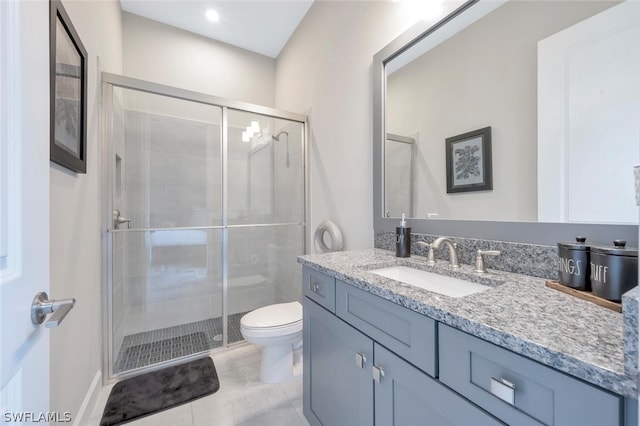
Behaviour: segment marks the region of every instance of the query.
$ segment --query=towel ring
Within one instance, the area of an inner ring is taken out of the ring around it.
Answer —
[[[320,223],[316,229],[314,237],[314,244],[317,253],[322,253],[342,251],[343,247],[343,237],[338,227],[333,222],[326,220]],[[325,242],[324,237],[325,233],[328,233],[330,242],[328,246]]]

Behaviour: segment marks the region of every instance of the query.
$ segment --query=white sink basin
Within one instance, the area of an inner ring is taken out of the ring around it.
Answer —
[[[458,298],[485,291],[492,287],[455,278],[432,273],[404,266],[393,266],[390,267],[372,270],[370,272],[398,281],[451,297]]]

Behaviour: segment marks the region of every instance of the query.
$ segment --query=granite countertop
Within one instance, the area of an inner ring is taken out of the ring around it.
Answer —
[[[298,262],[359,288],[522,355],[623,396],[637,398],[637,334],[628,332],[633,326],[637,331],[638,292],[634,290],[635,309],[624,309],[624,315],[547,287],[543,279],[522,275],[492,270],[482,275],[475,274],[470,265],[461,265],[460,269],[452,270],[446,261],[439,261],[433,266],[426,265],[424,257],[397,258],[391,251],[379,249],[362,250],[299,256]],[[490,290],[460,298],[452,298],[405,284],[368,272],[372,269],[395,265],[405,265],[492,286]],[[624,339],[633,340],[626,342],[627,354]]]

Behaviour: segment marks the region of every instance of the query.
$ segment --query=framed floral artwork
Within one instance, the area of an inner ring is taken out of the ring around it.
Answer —
[[[491,126],[481,129],[446,138],[446,171],[447,193],[454,193],[476,191],[487,191],[493,189],[492,174],[491,139]]]

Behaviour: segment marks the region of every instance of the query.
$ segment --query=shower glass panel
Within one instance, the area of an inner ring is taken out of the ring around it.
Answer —
[[[203,351],[222,344],[222,177],[222,108],[134,90],[115,87],[112,94],[113,190],[114,223],[112,233],[112,367],[115,374]]]
[[[417,217],[414,204],[413,186],[414,160],[416,147],[413,138],[390,134],[387,134],[385,145],[385,217],[400,217],[403,213],[410,217]]]
[[[301,300],[301,271],[295,257],[305,252],[305,152],[306,116],[289,113],[104,73],[105,137],[102,153],[105,170],[104,199],[106,324],[105,347],[106,382],[135,375],[159,365],[171,365],[215,348],[222,348],[243,340],[240,330],[240,319],[244,313],[268,304]]]
[[[299,280],[299,267],[296,263],[296,256],[304,251],[303,223],[304,219],[304,165],[303,146],[304,124],[260,114],[230,109],[227,114],[228,120],[228,163],[227,180],[228,202],[228,284],[229,340],[233,338],[232,331],[238,324],[233,320],[245,313],[261,306],[300,299]]]

